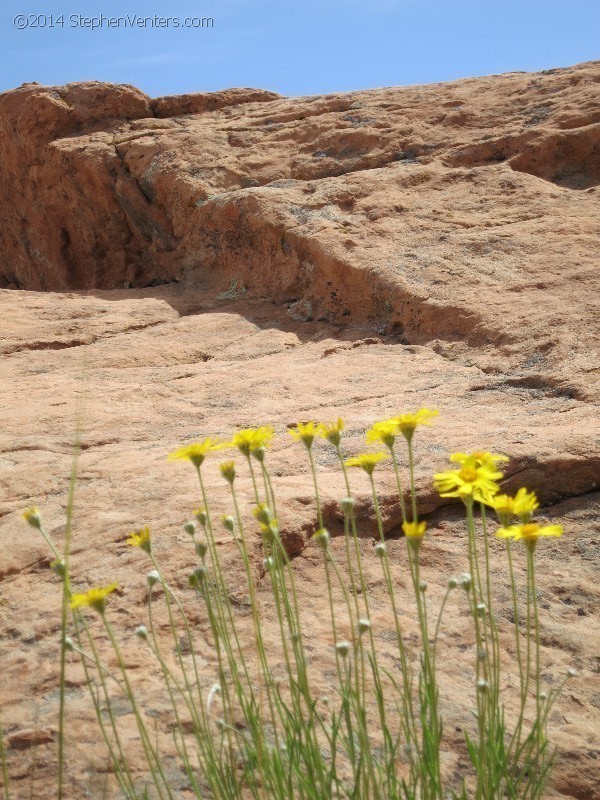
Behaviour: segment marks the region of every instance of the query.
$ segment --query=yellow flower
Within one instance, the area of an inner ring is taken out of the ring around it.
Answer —
[[[106,599],[108,595],[116,590],[118,585],[117,583],[113,583],[107,586],[89,589],[86,593],[73,594],[70,603],[70,607],[74,609],[86,606],[90,607],[101,614],[105,611]]]
[[[219,441],[209,436],[201,442],[194,443],[180,448],[170,453],[168,457],[168,461],[188,460],[198,468],[203,462],[207,454],[215,450],[219,449]]]
[[[135,547],[139,547],[150,555],[151,549],[150,528],[147,526],[136,531],[132,531],[126,540],[127,544]]]
[[[242,429],[235,434],[230,442],[224,443],[220,446],[224,448],[233,447],[237,447],[244,456],[248,457],[249,455],[269,446],[274,436],[275,432],[273,427],[269,425],[254,428]]]
[[[389,448],[393,446],[396,437],[400,431],[397,420],[394,418],[374,423],[372,427],[366,431],[366,439],[367,443],[380,442]]]
[[[465,501],[469,499],[481,502],[489,503],[500,488],[496,481],[502,478],[502,473],[496,470],[493,464],[480,464],[476,457],[471,456],[462,463],[460,470],[451,470],[440,473],[434,474],[434,484],[441,497],[459,497]]]
[[[539,506],[539,502],[535,493],[524,488],[519,489],[514,499],[514,514],[524,523],[528,523],[530,520],[533,513]]]
[[[235,465],[234,461],[228,461],[220,464],[219,467],[221,473],[228,483],[233,484],[235,477]]]
[[[32,506],[24,511],[22,514],[22,518],[31,526],[37,529],[41,528],[41,520],[38,507]]]
[[[420,522],[404,522],[402,526],[403,531],[405,535],[408,539],[422,539],[425,533],[426,529],[426,521]]]
[[[362,453],[357,456],[346,459],[344,463],[347,467],[357,467],[363,469],[368,475],[372,475],[377,464],[378,463],[388,458],[388,454],[383,452],[376,452],[374,453]]]
[[[261,503],[254,507],[252,512],[254,517],[262,524],[268,524],[272,518],[270,509],[267,503]]]
[[[450,461],[456,463],[462,464],[469,460],[474,460],[478,466],[496,466],[498,463],[510,461],[508,457],[502,454],[493,454],[487,451],[475,451],[469,454],[457,452],[450,455]]]
[[[418,425],[426,425],[428,426],[432,424],[431,419],[439,415],[439,411],[423,408],[414,413],[406,413],[398,415],[394,420],[398,427],[398,431],[410,442],[413,436],[415,430]]]
[[[302,441],[305,446],[309,449],[311,448],[315,437],[320,435],[320,426],[313,422],[303,423],[299,422],[293,427],[288,428],[288,433],[297,441]]]
[[[336,447],[339,447],[341,440],[341,433],[344,428],[344,421],[339,417],[335,423],[322,423],[318,426],[317,435],[327,440]]]
[[[496,512],[499,519],[504,527],[508,527],[513,516],[518,516],[522,523],[528,523],[534,511],[539,507],[539,503],[535,493],[529,491],[523,487],[512,497],[505,495],[496,495],[489,504]]]
[[[325,551],[327,550],[330,538],[330,535],[327,529],[323,528],[318,528],[315,532],[311,538],[319,547]]]
[[[276,539],[279,534],[279,531],[277,519],[273,518],[267,523],[259,522],[261,533],[265,542],[270,545],[274,543]]]
[[[563,526],[556,524],[541,527],[538,523],[528,523],[522,524],[503,527],[496,532],[496,536],[500,538],[509,538],[517,540],[523,540],[529,547],[535,547],[539,537],[560,537],[563,533]]]
[[[508,526],[515,513],[514,510],[514,498],[508,495],[500,494],[494,496],[489,503],[490,507],[493,508],[503,526]]]

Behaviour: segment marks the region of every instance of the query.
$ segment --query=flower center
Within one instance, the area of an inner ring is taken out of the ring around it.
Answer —
[[[473,483],[477,478],[477,471],[472,468],[467,467],[460,470],[459,476],[464,482],[469,483]]]
[[[521,533],[522,537],[530,537],[535,535],[539,529],[539,524],[535,523],[528,523],[523,525],[521,529]]]

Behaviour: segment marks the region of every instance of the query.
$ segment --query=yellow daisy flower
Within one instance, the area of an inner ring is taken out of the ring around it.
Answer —
[[[367,443],[380,442],[390,449],[393,445],[396,437],[400,431],[397,420],[394,418],[374,423],[371,428],[366,431],[366,439]]]
[[[475,451],[469,454],[456,452],[450,455],[450,461],[461,464],[471,459],[475,461],[478,466],[486,466],[484,465],[494,466],[499,463],[509,461],[508,457],[502,454],[493,454],[487,451],[483,451]]]
[[[422,539],[425,533],[426,529],[426,521],[420,522],[403,522],[402,529],[405,535],[409,539]]]
[[[118,585],[116,582],[104,587],[91,588],[86,593],[77,593],[73,595],[70,601],[70,607],[74,609],[86,606],[90,607],[102,615],[105,609],[107,596],[117,589]]]
[[[168,457],[169,462],[181,460],[188,460],[198,468],[203,462],[207,454],[220,448],[218,440],[209,437],[200,442],[194,443],[180,448],[170,453]]]
[[[296,441],[300,441],[309,449],[311,448],[316,436],[320,435],[320,425],[313,422],[304,423],[298,422],[292,427],[288,428],[288,432]]]
[[[32,506],[24,511],[22,514],[22,518],[31,526],[37,529],[39,529],[41,525],[41,520],[38,507]]]
[[[136,531],[132,531],[126,541],[130,546],[139,547],[150,555],[151,549],[151,536],[149,527],[146,526]]]
[[[495,511],[498,518],[503,526],[508,526],[511,520],[515,514],[514,509],[514,498],[508,495],[498,494],[491,499],[489,506]]]
[[[222,475],[228,483],[233,484],[236,474],[235,469],[235,465],[234,461],[228,461],[220,464],[219,469]]]
[[[317,435],[327,440],[336,447],[339,447],[341,440],[341,433],[344,428],[344,421],[339,417],[335,423],[322,423],[318,426]]]
[[[373,453],[362,453],[355,457],[348,458],[344,462],[345,466],[350,467],[357,467],[363,469],[368,475],[372,475],[377,464],[383,460],[389,458],[388,454],[383,452],[377,452]]]
[[[504,476],[490,464],[482,464],[473,456],[463,462],[459,470],[451,470],[440,473],[434,474],[434,485],[441,497],[459,497],[464,500],[470,499],[489,504],[493,497],[500,490],[496,481]]]
[[[514,499],[514,514],[524,523],[528,523],[530,520],[533,513],[539,506],[539,502],[536,495],[533,491],[529,491],[524,487],[519,489]]]
[[[243,455],[247,457],[253,453],[269,446],[275,434],[274,428],[270,425],[266,425],[255,428],[242,429],[235,433],[230,442],[224,443],[220,446],[224,448],[233,447],[238,448]]]
[[[529,547],[535,547],[539,537],[560,537],[564,533],[563,526],[556,524],[546,526],[542,526],[537,523],[530,523],[502,527],[496,532],[496,536],[500,538],[510,538],[516,540],[523,540]]]
[[[418,425],[425,425],[429,426],[433,423],[430,421],[440,413],[436,410],[432,410],[423,408],[413,413],[406,413],[398,415],[394,419],[398,427],[398,430],[409,442],[412,438],[415,430]]]

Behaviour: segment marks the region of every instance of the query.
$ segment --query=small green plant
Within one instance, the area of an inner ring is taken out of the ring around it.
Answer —
[[[465,574],[449,578],[439,609],[432,613],[421,563],[422,548],[428,545],[426,521],[420,519],[416,493],[414,439],[418,427],[430,425],[438,412],[423,409],[373,424],[366,439],[381,449],[347,457],[344,452],[342,419],[330,424],[299,423],[288,431],[306,450],[315,496],[315,530],[312,541],[322,554],[323,584],[331,626],[331,662],[335,679],[329,699],[322,699],[311,667],[294,566],[286,551],[278,524],[277,499],[266,457],[275,432],[270,426],[238,431],[228,443],[211,438],[178,449],[169,458],[191,462],[197,476],[201,505],[185,525],[195,555],[188,581],[209,630],[212,652],[211,667],[201,660],[188,600],[173,589],[155,555],[149,526],[129,533],[128,544],[141,550],[147,559],[147,623],[134,631],[159,666],[174,719],[171,753],[150,731],[109,614],[109,601],[116,583],[74,594],[69,577],[70,530],[62,557],[45,531],[37,508],[26,510],[25,520],[44,536],[54,555],[53,567],[63,582],[64,602],[61,655],[61,687],[65,680],[65,653],[80,657],[95,713],[123,797],[175,798],[164,757],[176,752],[194,796],[219,800],[339,800],[439,800],[450,798],[539,800],[555,757],[546,737],[549,712],[569,675],[548,695],[541,690],[540,633],[535,570],[535,549],[541,537],[562,535],[561,525],[541,526],[531,519],[539,504],[534,493],[523,488],[513,497],[500,494],[501,464],[508,458],[486,452],[451,454],[454,468],[433,476],[441,497],[457,498],[464,504],[466,523]],[[443,719],[438,685],[437,648],[445,607],[452,591],[459,591],[471,621],[474,641],[473,730],[465,733],[465,746],[473,767],[460,786],[452,785],[442,769]],[[380,565],[393,619],[397,669],[391,671],[379,652],[349,473],[356,468],[367,475],[376,522],[374,557]],[[505,714],[498,625],[490,564],[490,509],[500,521],[494,538],[505,545],[519,685],[519,714],[509,723]],[[375,475],[389,461],[395,478],[419,637],[419,647],[411,646],[402,625],[407,603],[398,596],[387,551]],[[216,521],[204,480],[205,459],[226,447],[237,450],[251,479],[254,514],[262,548],[257,562],[253,536],[244,520],[236,487],[239,465],[229,459],[218,467],[228,489],[231,513]],[[346,488],[340,504],[344,522],[344,558],[338,563],[324,518],[313,446],[318,438],[334,449]],[[116,688],[131,706],[148,771],[146,786],[141,788],[132,770],[110,693]],[[249,622],[242,626],[231,598],[230,579],[216,542],[219,527],[232,536],[249,600]],[[519,607],[513,543],[523,543],[527,569],[525,611]],[[266,640],[264,627],[265,599],[258,580],[268,583],[269,610],[280,634],[276,649]],[[111,669],[98,648],[95,624],[87,612],[93,612],[107,635],[116,669]],[[166,652],[155,622],[160,602],[175,646]],[[58,797],[62,797],[64,761],[63,705],[61,702]],[[0,735],[5,800],[9,798],[7,759]],[[334,600],[336,590],[343,598],[341,613]],[[67,608],[72,614],[67,636]]]

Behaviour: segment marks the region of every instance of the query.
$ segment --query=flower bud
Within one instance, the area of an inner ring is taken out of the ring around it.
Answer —
[[[229,461],[221,464],[220,467],[220,471],[223,476],[230,485],[232,485],[235,479],[235,465],[233,461]]]
[[[185,532],[191,536],[195,536],[194,535],[196,531],[196,523],[193,521],[187,521],[183,526]]]
[[[458,587],[459,583],[458,579],[454,577],[451,577],[448,581],[447,586],[449,590],[452,590]]]
[[[330,537],[329,532],[324,528],[320,528],[314,533],[312,538],[319,547],[325,552],[328,548]]]
[[[39,530],[41,527],[41,518],[37,507],[32,507],[25,510],[22,515],[23,519],[32,527]]]
[[[274,567],[274,559],[270,556],[264,559],[263,560],[263,565],[266,570],[269,571]]]
[[[477,681],[477,690],[482,693],[486,693],[488,691],[489,687],[488,681],[482,678]]]
[[[268,525],[271,520],[271,513],[269,507],[266,503],[261,503],[253,509],[253,514],[260,524]]]
[[[195,543],[195,551],[197,555],[198,555],[200,559],[204,559],[208,550],[208,547],[205,541],[200,540]]]
[[[146,581],[149,588],[152,589],[156,583],[160,582],[161,578],[159,572],[156,570],[151,570],[146,577]]]
[[[64,579],[66,572],[66,565],[63,559],[59,558],[60,559],[56,559],[49,564],[54,573],[62,579]]]
[[[359,618],[358,623],[358,630],[360,635],[366,632],[371,628],[371,623],[369,619],[363,618]]]
[[[345,639],[335,644],[335,649],[338,654],[345,658],[348,654],[351,648],[351,643]]]
[[[207,572],[206,568],[201,565],[195,569],[191,574],[188,579],[189,585],[195,588],[200,586],[206,578]]]
[[[140,625],[135,629],[134,634],[135,636],[145,641],[148,637],[148,631],[146,626],[144,625]]]
[[[267,524],[261,523],[260,527],[262,536],[264,541],[267,545],[273,545],[279,533],[279,531],[276,520],[274,519]]]
[[[63,640],[63,643],[65,651],[67,651],[72,652],[75,648],[74,642],[70,636],[65,636]]]
[[[545,701],[547,698],[547,694],[545,691],[541,691],[539,694],[539,698],[541,701]]]
[[[354,498],[349,496],[342,498],[341,503],[342,510],[347,514],[351,513],[354,507],[356,502]]]
[[[463,573],[460,579],[460,583],[463,589],[468,592],[470,590],[472,583],[472,576],[468,573]]]
[[[486,604],[482,602],[481,602],[476,605],[476,609],[479,616],[484,616],[486,611]]]
[[[228,515],[226,515],[221,518],[222,523],[226,530],[230,531],[228,532],[233,532],[234,526],[234,518]]]
[[[194,511],[194,515],[199,523],[204,527],[207,522],[207,514],[205,508],[199,508]]]
[[[575,677],[579,674],[578,673],[574,668],[569,668],[567,671],[567,676],[570,677]]]
[[[221,693],[221,688],[220,684],[214,683],[208,694],[206,708],[209,715],[215,696]]]
[[[482,648],[477,651],[477,658],[480,662],[485,660],[487,656],[487,652],[485,648]]]
[[[374,552],[377,557],[382,558],[385,556],[386,552],[386,545],[383,543],[378,543],[373,547]]]
[[[420,581],[419,585],[419,589],[423,594],[427,589],[427,582],[423,581]]]

